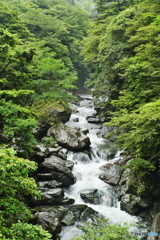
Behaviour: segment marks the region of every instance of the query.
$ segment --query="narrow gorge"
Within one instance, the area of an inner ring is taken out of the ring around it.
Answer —
[[[59,236],[61,240],[69,240],[77,235],[82,234],[81,230],[77,227],[87,221],[93,221],[94,218],[104,218],[109,219],[109,224],[118,223],[142,223],[140,229],[144,229],[145,224],[138,217],[130,215],[121,209],[120,205],[127,205],[125,201],[121,204],[119,200],[125,198],[126,188],[122,174],[124,171],[122,166],[130,159],[122,155],[122,151],[118,151],[112,142],[108,141],[104,137],[111,129],[103,126],[102,120],[94,108],[92,95],[80,95],[79,103],[71,104],[72,113],[69,120],[64,124],[60,123],[58,127],[52,126],[47,132],[47,136],[54,136],[58,142],[59,146],[55,148],[40,146],[36,154],[35,160],[40,163],[36,177],[39,189],[42,193],[42,199],[38,200],[34,200],[32,204],[37,206],[34,209],[36,217],[35,221],[55,236]],[[147,201],[139,203],[139,199],[134,199],[134,203],[129,206],[132,214],[134,214],[134,208],[141,209],[147,207]]]

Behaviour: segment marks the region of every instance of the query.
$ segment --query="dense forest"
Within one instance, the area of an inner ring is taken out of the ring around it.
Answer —
[[[86,64],[90,72],[91,77],[87,84],[94,88],[93,94],[95,98],[95,104],[99,105],[101,109],[101,114],[106,116],[107,126],[112,126],[114,130],[106,138],[115,139],[120,148],[124,150],[124,154],[132,156],[133,160],[127,166],[131,171],[130,173],[135,181],[134,185],[138,194],[144,194],[148,192],[154,196],[159,195],[159,180],[160,174],[159,170],[160,144],[160,102],[159,98],[160,86],[159,82],[160,76],[160,63],[159,59],[160,41],[160,28],[159,30],[160,6],[158,0],[152,1],[147,0],[139,1],[130,0],[114,1],[99,0],[97,3],[98,16],[89,31],[89,35],[87,39],[84,51]]]
[[[32,217],[31,212],[24,203],[24,199],[32,197],[40,197],[34,178],[29,178],[30,174],[36,170],[37,166],[35,162],[25,159],[30,159],[39,140],[36,135],[36,131],[41,113],[40,109],[51,104],[57,107],[68,108],[68,103],[77,100],[73,93],[77,88],[77,82],[82,82],[87,75],[86,68],[88,69],[89,76],[85,86],[93,89],[94,104],[99,107],[99,113],[105,120],[105,125],[113,129],[105,138],[116,142],[119,148],[124,150],[123,154],[131,156],[132,160],[126,166],[130,171],[130,176],[133,180],[136,194],[144,196],[148,193],[157,199],[160,195],[160,173],[159,169],[160,151],[160,102],[159,98],[160,88],[160,0],[99,0],[95,1],[49,0],[0,0],[0,7],[0,127],[0,154],[1,158],[0,173],[1,177],[0,204],[0,239],[31,240],[50,239],[51,235],[40,226],[27,223]]]
[[[0,153],[1,159],[0,175],[1,175],[0,225],[1,239],[35,239],[47,239],[50,235],[37,225],[33,226],[26,223],[31,218],[31,214],[23,202],[24,198],[28,196],[38,196],[36,184],[32,178],[28,178],[29,174],[36,169],[36,163],[26,160],[21,157],[30,158],[37,143],[36,137],[33,130],[38,126],[39,112],[39,108],[45,105],[50,104],[66,107],[67,103],[73,98],[71,91],[75,89],[80,69],[84,68],[82,58],[79,53],[81,51],[84,37],[88,28],[88,16],[82,8],[73,6],[68,1],[58,0],[24,0],[6,1],[0,1],[0,63],[1,67],[0,74],[0,82],[1,86],[0,93],[0,139],[1,149]]]

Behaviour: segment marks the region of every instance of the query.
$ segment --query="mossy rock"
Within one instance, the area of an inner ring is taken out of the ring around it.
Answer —
[[[44,105],[41,105],[41,107],[37,107],[38,119],[39,125],[37,129],[36,130],[36,135],[39,140],[45,136],[46,136],[48,129],[53,125],[55,125],[61,122],[64,123],[68,121],[70,117],[71,113],[71,111],[67,104],[65,104],[62,102],[51,102]]]
[[[66,104],[58,102],[50,103],[48,103],[43,106],[38,110],[39,118],[40,119],[38,119],[40,123],[47,123],[51,124],[57,122],[62,122],[64,123],[68,121],[70,117],[71,113],[71,111],[69,107]]]

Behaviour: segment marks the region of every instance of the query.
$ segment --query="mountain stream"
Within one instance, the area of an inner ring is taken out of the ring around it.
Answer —
[[[100,180],[99,175],[102,174],[102,170],[99,168],[108,162],[112,162],[112,163],[120,157],[120,152],[115,152],[114,157],[110,158],[111,153],[110,148],[104,146],[110,145],[109,141],[103,138],[103,132],[104,128],[101,123],[88,123],[87,118],[91,117],[95,117],[97,113],[94,108],[92,98],[90,95],[81,95],[81,100],[79,105],[74,105],[76,108],[76,112],[72,114],[70,120],[65,124],[71,127],[79,129],[82,131],[87,131],[87,134],[90,139],[91,143],[89,151],[88,150],[80,152],[69,151],[68,156],[68,160],[72,160],[75,164],[74,163],[73,173],[76,178],[76,182],[68,188],[64,189],[67,197],[75,199],[75,204],[85,204],[93,209],[98,212],[106,218],[112,223],[118,223],[122,222],[131,223],[135,223],[140,220],[136,217],[130,215],[124,211],[120,210],[120,204],[118,200],[117,194],[114,187]],[[85,203],[81,197],[81,193],[89,189],[95,189],[102,193],[103,193],[98,204]],[[78,235],[82,232],[77,228],[76,224],[73,226],[64,227],[60,235],[60,240],[69,240]]]

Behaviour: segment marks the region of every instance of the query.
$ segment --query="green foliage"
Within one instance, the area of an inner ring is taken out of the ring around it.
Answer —
[[[126,153],[135,157],[126,167],[131,169],[132,173],[141,177],[141,184],[148,182],[148,177],[153,177],[150,180],[150,184],[153,184],[155,188],[159,188],[159,183],[154,179],[159,179],[160,175],[159,167],[160,153],[159,149],[160,135],[160,118],[159,114],[160,108],[160,100],[156,100],[158,101],[148,103],[143,105],[137,109],[130,112],[125,110],[125,104],[123,109],[119,107],[119,111],[115,112],[114,116],[111,122],[106,125],[116,126],[115,132],[112,132],[111,135],[120,133],[117,140],[118,145],[125,150]],[[123,104],[119,98],[119,101],[115,101],[115,104]]]
[[[1,184],[0,194],[1,198],[0,199],[0,230],[1,234],[0,239],[16,240],[37,239],[37,240],[42,239],[46,240],[50,238],[50,235],[39,226],[35,226],[26,223],[32,216],[30,211],[24,202],[24,197],[40,197],[40,193],[37,190],[37,186],[33,178],[29,178],[29,174],[34,171],[35,171],[37,167],[35,162],[30,161],[22,158],[18,158],[13,150],[14,149],[7,149],[3,148],[5,149],[0,149],[0,156],[1,162],[0,166]]]
[[[26,223],[19,222],[15,224],[12,224],[12,226],[9,230],[9,232],[7,228],[6,230],[7,230],[5,235],[1,235],[4,236],[11,240],[43,240],[47,240],[51,239],[51,235],[42,228],[41,226],[37,225],[33,225]]]
[[[117,224],[111,225],[109,225],[106,220],[101,219],[97,219],[93,222],[95,223],[88,223],[83,226],[82,229],[85,232],[82,236],[74,238],[73,240],[113,240],[113,239],[118,240],[128,240],[139,239],[135,236],[131,236],[128,230],[130,226]]]
[[[1,127],[1,142],[4,142],[10,144],[15,144],[15,147],[20,154],[21,151],[21,155],[26,156],[30,155],[32,152],[33,147],[36,143],[36,141],[33,134],[33,129],[37,124],[36,120],[34,119],[34,115],[31,111],[31,110],[25,107],[21,107],[20,105],[15,104],[11,101],[6,101],[2,99],[0,102],[1,102],[0,108],[0,112],[1,120],[0,119]]]
[[[83,44],[83,39],[88,28],[88,17],[85,11],[78,7],[72,6],[65,0],[0,0],[0,146],[8,145],[14,147],[18,156],[30,157],[33,152],[33,148],[37,144],[34,134],[34,130],[37,125],[37,104],[42,103],[59,102],[67,104],[73,98],[72,93],[75,88],[75,83],[78,78],[79,70],[84,69],[83,58],[80,54]],[[13,151],[9,149],[2,149],[0,152],[1,161],[0,172],[1,176],[0,207],[0,229],[2,234],[0,238],[5,239],[15,239],[20,240],[25,239],[49,239],[51,236],[40,227],[30,225],[25,222],[31,218],[31,213],[23,201],[26,197],[33,197],[39,195],[36,189],[36,185],[34,179],[28,178],[28,174],[36,169],[35,164],[26,160],[17,157]],[[50,139],[44,139],[47,145],[52,143]]]
[[[0,17],[1,21],[0,30],[0,65],[1,69],[0,74],[0,103],[1,107],[0,118],[0,126],[1,134],[0,139],[1,143],[5,143],[13,145],[13,140],[16,149],[25,157],[29,157],[36,142],[32,131],[36,126],[36,109],[34,109],[35,104],[42,101],[46,102],[64,100],[66,103],[74,98],[72,92],[76,88],[75,83],[78,77],[79,69],[84,69],[82,56],[79,55],[82,48],[82,41],[88,27],[88,18],[86,13],[78,7],[72,6],[66,1],[47,1],[25,0],[21,1],[17,0],[13,1],[0,1],[0,8],[1,12]]]
[[[159,115],[159,94],[160,90],[159,77],[160,62],[159,53],[160,46],[159,15],[160,12],[159,1],[100,1],[96,1],[101,13],[92,28],[87,39],[84,53],[86,62],[91,74],[91,80],[88,80],[88,85],[92,85],[94,89],[93,93],[98,106],[102,109],[105,116],[112,116],[112,121],[106,125],[114,126],[112,133],[107,136],[108,138],[113,135],[116,136],[119,148],[124,150],[126,154],[132,155],[133,159],[126,167],[131,169],[131,173],[137,180],[137,188],[144,190],[140,192],[145,193],[145,187],[155,192],[159,194],[159,185],[156,180],[160,178],[159,165],[160,154],[159,149],[160,136]],[[98,29],[103,29],[103,32],[98,32]]]
[[[75,0],[75,4],[79,5],[83,8],[88,11],[89,15],[89,16],[94,17],[97,15],[96,6],[95,5],[95,1],[93,0]]]
[[[54,139],[52,135],[51,137],[43,137],[42,140],[41,140],[43,145],[47,147],[54,147],[55,145],[56,144]]]

